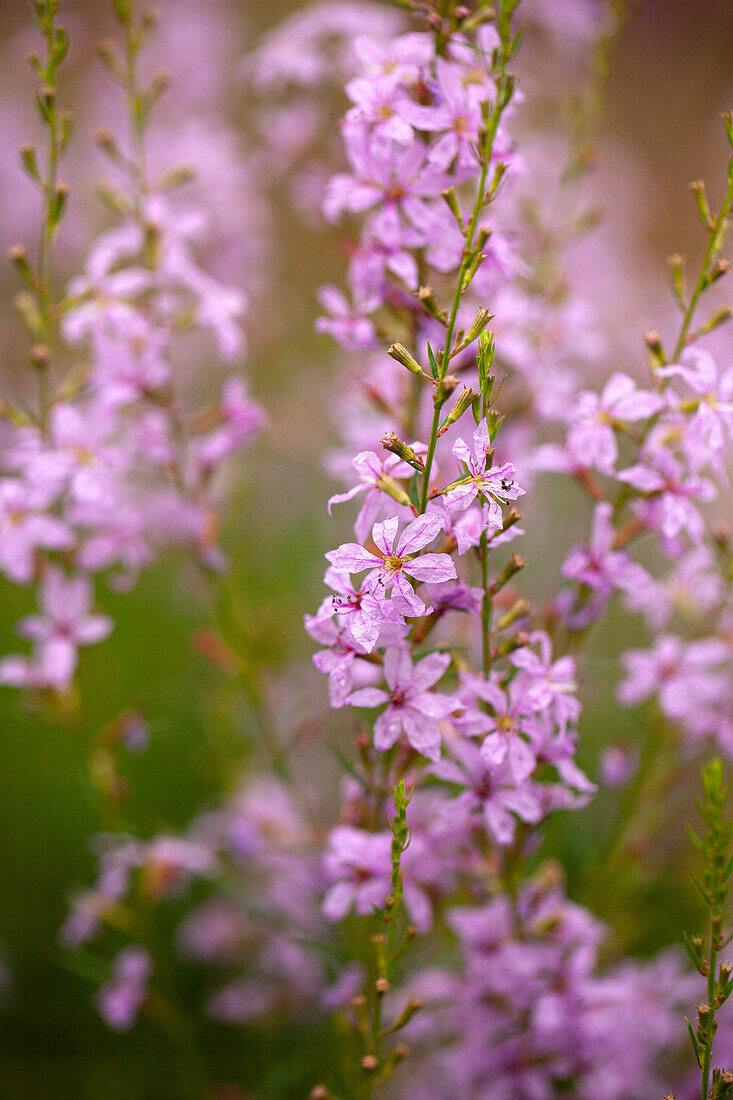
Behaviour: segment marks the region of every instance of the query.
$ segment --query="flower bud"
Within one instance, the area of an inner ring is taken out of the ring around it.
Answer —
[[[668,257],[667,262],[669,270],[672,289],[679,304],[684,308],[684,298],[685,294],[684,279],[684,259],[680,254],[676,253]]]
[[[695,199],[700,219],[704,228],[709,232],[714,228],[714,223],[711,217],[707,201],[704,182],[701,180],[694,180],[689,185]]]
[[[38,181],[40,177],[37,164],[35,149],[31,145],[27,144],[20,147],[20,154],[22,163],[25,170],[34,180]]]
[[[421,366],[408,350],[401,343],[393,343],[388,350],[388,354],[412,373],[420,375],[424,373]]]
[[[447,429],[452,424],[459,420],[472,404],[477,395],[470,387],[464,386],[444,421],[438,434],[442,435]]]
[[[32,365],[39,370],[43,370],[48,366],[49,358],[49,348],[46,344],[37,343],[32,346],[29,354]]]
[[[722,324],[729,320],[733,315],[733,310],[729,304],[724,303],[714,311],[703,324],[698,331],[701,335],[709,333]]]
[[[474,319],[466,332],[464,339],[464,347],[473,342],[484,330],[494,316],[486,309],[482,308],[478,310]]]
[[[492,595],[496,593],[508,583],[515,574],[525,567],[526,563],[524,559],[519,555],[516,554],[512,556],[507,564],[490,587],[490,591]]]
[[[424,464],[416,452],[397,436],[395,432],[389,431],[382,437],[381,442],[382,446],[405,461],[415,469],[421,473],[424,468]]]
[[[378,479],[376,483],[377,488],[385,492],[389,495],[398,503],[406,507],[411,507],[411,501],[407,494],[395,480],[387,475],[381,475]]]
[[[527,615],[530,611],[530,604],[525,600],[520,597],[509,610],[499,617],[496,624],[496,629],[501,632],[519,619]]]
[[[8,252],[8,258],[15,267],[22,280],[29,286],[35,286],[34,276],[29,264],[26,250],[24,245],[19,243],[12,246]]]
[[[417,293],[417,298],[429,313],[436,319],[442,323],[444,319],[435,300],[432,289],[428,286],[421,286]]]
[[[725,257],[719,257],[707,275],[708,283],[712,284],[727,273],[730,269],[730,263]]]
[[[453,214],[462,232],[466,233],[462,213],[460,207],[454,188],[451,187],[441,192],[441,196],[450,210]]]

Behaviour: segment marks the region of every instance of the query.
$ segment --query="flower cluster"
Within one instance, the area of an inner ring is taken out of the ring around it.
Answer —
[[[481,907],[451,909],[445,918],[457,939],[463,961],[458,976],[434,970],[416,975],[410,990],[426,1003],[426,1009],[405,1032],[405,1036],[426,1052],[424,1076],[404,1094],[417,1100],[458,1095],[485,1100],[552,1100],[573,1083],[577,1094],[605,1100],[658,1093],[664,1085],[653,1066],[679,1043],[678,1013],[691,991],[691,977],[684,975],[677,953],[666,954],[643,966],[622,963],[598,976],[598,953],[607,932],[586,910],[566,900],[550,867],[544,876],[527,881],[515,903],[502,896]]]
[[[597,392],[581,372],[602,350],[581,307],[539,285],[523,255],[517,215],[524,167],[507,130],[518,95],[509,69],[515,45],[506,4],[496,20],[482,23],[458,11],[422,30],[358,49],[361,64],[345,87],[350,104],[341,126],[348,169],[333,176],[324,190],[323,215],[356,231],[348,248],[347,293],[324,287],[318,327],[360,358],[357,386],[339,409],[347,456],[332,456],[331,467],[347,484],[328,506],[363,497],[354,528],[357,539],[327,553],[326,583],[333,593],[305,626],[321,648],[315,666],[329,677],[330,704],[370,711],[371,734],[359,735],[358,785],[351,789],[326,849],[324,914],[331,920],[382,910],[392,921],[394,866],[389,832],[381,831],[384,793],[405,776],[416,790],[408,816],[412,836],[399,865],[406,917],[423,933],[439,922],[489,950],[485,963],[468,947],[459,974],[434,975],[437,1001],[451,1003],[445,1095],[551,1097],[563,1089],[613,1098],[661,1087],[655,1068],[661,1052],[680,1041],[674,1012],[678,962],[661,959],[646,972],[632,964],[602,977],[595,972],[600,931],[588,913],[520,878],[539,825],[552,810],[584,806],[595,789],[577,763],[577,668],[571,651],[619,590],[628,606],[665,625],[675,610],[675,596],[630,555],[630,547],[648,531],[677,567],[676,585],[702,578],[700,623],[713,610],[721,617],[713,635],[687,644],[667,633],[651,653],[631,651],[619,698],[631,705],[658,691],[661,711],[695,738],[712,733],[725,743],[731,691],[729,621],[710,553],[700,548],[706,525],[699,507],[716,497],[730,435],[729,383],[707,354],[691,346],[729,316],[723,308],[693,331],[693,316],[701,294],[727,270],[720,251],[731,195],[715,218],[697,192],[711,244],[696,288],[688,294],[674,269],[684,324],[674,355],[666,356],[656,333],[646,337],[652,384],[645,386],[618,370]],[[565,586],[551,606],[532,608],[513,585],[525,561],[500,549],[522,533],[515,504],[545,469],[576,479],[595,507],[591,543],[571,548],[561,571]],[[367,1044],[363,1065],[368,1071],[391,1075],[396,1057]],[[448,907],[456,893],[473,903],[459,912]],[[392,340],[389,364],[375,350]],[[475,421],[471,434],[458,423],[471,412]],[[380,436],[386,459],[372,449]]]
[[[356,987],[360,972],[331,966],[314,944],[327,941],[328,933],[319,909],[319,894],[325,886],[314,842],[313,827],[283,784],[269,777],[258,777],[249,781],[219,809],[196,818],[184,835],[158,835],[145,842],[120,834],[99,836],[95,842],[100,868],[96,884],[76,898],[59,936],[69,950],[103,951],[118,940],[132,913],[143,928],[154,905],[157,919],[177,900],[189,901],[188,911],[179,923],[171,946],[174,960],[206,969],[208,986],[204,1010],[221,1023],[242,1024],[282,1011],[308,1010],[341,1004]],[[148,988],[159,998],[171,995],[151,971],[150,958],[138,944],[128,944],[116,953],[110,980],[97,994],[97,1009],[115,1030],[127,1030],[144,1004]]]
[[[110,133],[101,134],[99,142],[123,174],[123,185],[107,195],[119,216],[119,225],[104,232],[91,247],[83,275],[71,281],[61,302],[52,301],[51,246],[67,191],[53,178],[41,180],[34,150],[23,154],[29,172],[51,198],[47,216],[43,264],[35,272],[20,245],[12,255],[25,284],[24,312],[35,341],[30,356],[40,384],[36,411],[5,405],[0,482],[1,571],[13,584],[38,584],[41,613],[22,619],[19,632],[36,642],[32,657],[10,656],[0,663],[0,681],[17,686],[66,692],[72,684],[79,648],[100,641],[111,631],[111,620],[92,612],[94,577],[105,574],[116,587],[127,588],[164,546],[185,545],[209,568],[220,568],[223,559],[217,545],[217,474],[225,461],[247,444],[263,420],[241,380],[232,374],[210,406],[196,407],[187,396],[176,351],[179,331],[208,332],[225,360],[233,360],[243,350],[239,320],[246,304],[243,294],[215,280],[197,262],[193,250],[205,227],[205,213],[175,201],[165,177],[150,183],[145,174],[141,118],[146,118],[157,87],[143,88],[137,84],[136,55],[149,28],[134,26],[130,10],[120,9],[128,44],[127,65],[108,57],[109,65],[125,85],[132,120],[129,154],[123,154]],[[46,24],[50,45],[46,67],[38,60],[39,76],[48,77],[61,58],[66,39],[49,14]],[[53,138],[53,171],[67,139],[51,98],[44,110]],[[58,328],[69,352],[58,346]]]

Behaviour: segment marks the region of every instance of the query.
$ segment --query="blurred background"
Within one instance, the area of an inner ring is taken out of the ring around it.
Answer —
[[[103,727],[128,707],[137,709],[151,726],[150,748],[124,759],[128,817],[143,835],[181,828],[260,758],[249,682],[255,682],[272,711],[281,743],[295,740],[304,768],[335,792],[337,767],[325,746],[342,721],[327,711],[325,687],[310,665],[311,645],[301,619],[321,601],[322,555],[346,524],[329,525],[324,502],[333,489],[323,474],[323,454],[336,440],[328,415],[335,362],[327,339],[313,336],[316,286],[339,279],[344,261],[335,240],[315,219],[305,225],[284,182],[269,178],[261,156],[256,97],[245,89],[243,60],[270,27],[301,6],[285,0],[161,0],[153,63],[170,70],[174,81],[159,110],[166,153],[188,152],[184,134],[211,113],[220,116],[241,153],[202,146],[202,180],[223,172],[226,201],[219,204],[210,258],[253,297],[246,371],[269,425],[240,468],[231,470],[223,543],[231,561],[223,598],[211,599],[186,561],[172,558],[145,572],[132,594],[106,593],[103,604],[117,623],[111,639],[84,655],[80,676],[82,704],[74,715],[38,714],[12,691],[0,690],[0,1032],[0,1097],[128,1100],[178,1096],[173,1068],[177,1053],[145,1022],[123,1038],[109,1033],[93,1008],[90,983],[57,943],[70,895],[93,876],[89,838],[103,827],[89,766]],[[733,100],[733,6],[729,0],[642,0],[634,6],[613,55],[597,142],[597,174],[589,189],[608,217],[578,260],[593,280],[616,368],[629,369],[644,330],[667,320],[665,256],[674,250],[697,257],[702,240],[687,183],[702,176],[718,197],[724,151],[719,115]],[[676,827],[650,862],[639,852],[641,874],[622,883],[589,881],[583,870],[612,829],[613,800],[603,791],[584,813],[555,817],[548,830],[547,851],[561,856],[569,872],[569,889],[611,923],[625,948],[644,953],[674,941],[694,905],[675,856],[680,840]],[[93,55],[96,40],[115,31],[104,0],[67,0],[62,6],[73,44],[61,81],[63,101],[77,112],[78,128],[67,170],[73,203],[59,262],[64,276],[77,271],[91,233],[106,223],[94,186],[106,168],[90,142],[94,127],[119,123],[119,98]],[[0,3],[0,242],[3,254],[17,239],[33,242],[36,199],[17,165],[17,147],[34,133],[32,76],[22,59],[35,42],[22,2]],[[312,1036],[212,1027],[200,1039],[222,1067],[221,1098],[250,1095],[223,1087],[233,1081],[261,1098],[305,1095],[287,1079],[287,1066],[307,1041],[313,1063],[328,1060]],[[616,624],[611,619],[596,640],[585,670],[582,764],[594,775],[600,745],[624,736],[629,718],[611,707]],[[23,336],[9,300],[16,288],[8,271],[1,272],[4,385],[13,393],[23,390]],[[29,608],[29,593],[1,582],[0,653],[15,650],[14,624]],[[211,656],[210,633],[225,613],[248,676],[232,677]]]

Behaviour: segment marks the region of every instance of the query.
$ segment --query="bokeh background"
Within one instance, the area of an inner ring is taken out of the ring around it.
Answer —
[[[150,747],[126,760],[127,814],[144,834],[183,827],[193,814],[236,785],[241,770],[261,760],[246,678],[228,676],[205,656],[207,633],[225,615],[239,654],[271,707],[280,741],[295,741],[304,768],[335,791],[336,764],[324,745],[339,734],[338,723],[327,711],[324,686],[310,668],[311,643],[302,630],[302,615],[321,599],[322,554],[334,542],[323,505],[332,488],[322,473],[323,453],[336,439],[328,415],[334,367],[328,340],[313,336],[316,285],[338,280],[343,257],[323,226],[306,227],[292,212],[288,189],[275,187],[266,195],[270,212],[264,253],[243,251],[238,260],[245,283],[258,263],[267,268],[266,288],[256,300],[247,367],[254,393],[267,410],[269,426],[240,469],[233,471],[223,539],[231,564],[223,600],[207,594],[185,560],[170,559],[145,572],[133,593],[104,597],[117,626],[110,640],[84,656],[79,680],[84,703],[77,715],[37,714],[11,691],[0,691],[0,954],[4,974],[0,996],[0,1096],[13,1100],[40,1097],[81,1100],[177,1098],[176,1049],[144,1022],[124,1038],[109,1033],[92,1007],[90,980],[57,944],[70,893],[91,879],[93,860],[88,838],[100,829],[99,804],[89,778],[90,753],[102,727],[127,706],[140,709],[151,725]],[[615,50],[596,140],[598,165],[593,197],[608,208],[607,228],[585,246],[584,262],[603,297],[612,281],[627,280],[604,315],[617,369],[627,369],[644,330],[665,320],[665,255],[674,250],[697,256],[701,239],[687,183],[706,176],[715,195],[724,151],[718,114],[733,101],[733,6],[729,0],[643,0],[636,4]],[[633,852],[639,873],[615,877],[613,860],[602,880],[587,871],[612,834],[615,804],[603,791],[585,812],[557,817],[548,829],[547,851],[563,857],[571,891],[611,922],[625,948],[643,953],[675,941],[695,905],[680,865],[681,827],[674,823],[655,853]],[[182,127],[201,103],[194,28],[208,19],[218,28],[206,49],[221,50],[219,108],[253,142],[252,99],[242,86],[240,61],[273,24],[300,5],[285,1],[161,0],[158,57],[174,78],[162,108],[168,133]],[[0,6],[0,166],[2,252],[33,225],[33,195],[15,165],[23,121],[16,104],[32,100],[33,80],[22,60],[33,40],[23,2],[6,0]],[[314,1067],[330,1055],[312,1034],[227,1031],[212,1026],[201,1041],[216,1054],[222,1078],[264,1098],[304,1095],[288,1066],[299,1066],[306,1044]],[[94,41],[113,30],[105,0],[69,0],[62,4],[73,39],[63,98],[79,115],[76,145],[88,144],[107,102],[115,123],[114,93],[90,103],[88,88],[105,82],[93,53]],[[593,773],[600,745],[630,734],[611,704],[617,625],[611,619],[596,639],[585,669],[582,763]],[[70,161],[73,210],[61,263],[68,275],[78,263],[87,226],[105,224],[94,198],[94,176],[103,170],[102,160],[89,156]],[[9,272],[1,273],[4,386],[23,389],[22,334],[9,302],[14,288]],[[13,650],[13,624],[28,608],[28,594],[3,582],[0,591],[0,652]],[[610,268],[602,233],[613,236],[620,263]],[[564,510],[572,525],[572,502],[553,498],[544,508]],[[250,203],[249,192],[230,196],[232,210]],[[233,213],[232,236],[251,232]],[[221,1089],[221,1099],[251,1094]],[[686,807],[679,805],[669,816],[678,822]],[[525,553],[531,565],[537,536]],[[561,549],[542,544],[550,558]]]

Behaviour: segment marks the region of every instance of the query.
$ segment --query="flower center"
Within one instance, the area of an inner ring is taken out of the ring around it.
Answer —
[[[384,568],[389,573],[396,573],[400,571],[403,563],[401,558],[395,555],[390,555],[384,559]]]

